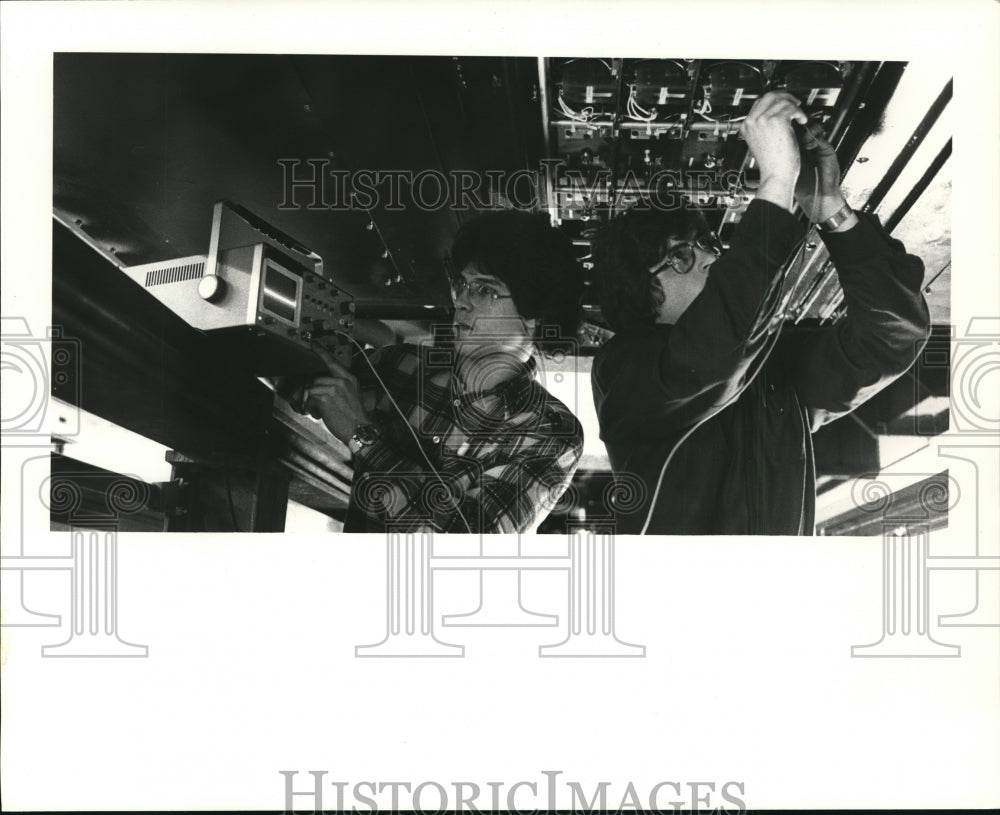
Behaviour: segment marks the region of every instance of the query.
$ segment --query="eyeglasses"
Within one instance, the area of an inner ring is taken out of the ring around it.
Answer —
[[[722,250],[717,238],[713,233],[707,236],[698,238],[693,241],[687,241],[676,245],[668,250],[663,257],[650,271],[651,275],[656,275],[667,266],[671,267],[677,274],[688,274],[692,269],[696,261],[695,248],[714,255],[717,259],[721,255]]]
[[[512,299],[512,295],[501,293],[491,284],[468,280],[461,276],[451,279],[451,289],[453,301],[457,301],[462,294],[466,293],[472,305],[477,308],[486,309],[492,308],[497,300],[504,299]]]

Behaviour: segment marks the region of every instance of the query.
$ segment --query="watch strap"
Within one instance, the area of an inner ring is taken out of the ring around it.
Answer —
[[[838,211],[828,218],[817,224],[817,227],[820,232],[829,233],[834,231],[848,220],[853,213],[853,209],[846,202]]]

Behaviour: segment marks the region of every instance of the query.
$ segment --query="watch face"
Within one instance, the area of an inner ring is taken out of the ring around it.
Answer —
[[[363,445],[373,444],[379,436],[378,428],[372,424],[366,424],[358,427],[355,432],[355,438]]]

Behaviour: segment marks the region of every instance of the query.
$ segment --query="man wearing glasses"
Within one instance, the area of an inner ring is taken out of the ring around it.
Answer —
[[[616,475],[631,479],[641,498],[633,512],[616,511],[620,534],[813,534],[815,481],[811,431],[863,403],[911,365],[927,337],[930,319],[920,291],[924,265],[884,231],[875,217],[852,213],[840,192],[840,172],[834,148],[812,129],[794,96],[776,91],[761,96],[743,124],[742,133],[761,171],[761,184],[735,232],[729,250],[723,255],[699,213],[691,210],[635,209],[610,222],[595,247],[595,268],[603,313],[616,334],[596,356],[591,379],[602,434]],[[818,228],[838,275],[848,308],[845,318],[807,338],[781,342],[782,270],[805,232],[792,213],[793,197]]]
[[[388,527],[455,533],[507,533],[528,531],[537,526],[571,480],[582,452],[583,432],[575,416],[536,381],[536,352],[571,351],[579,325],[582,279],[570,240],[550,226],[548,216],[509,211],[483,214],[459,230],[452,249],[454,318],[451,347],[391,345],[356,361],[354,374],[317,346],[330,374],[313,381],[302,398],[303,406],[353,453],[354,479],[344,532],[379,532]]]

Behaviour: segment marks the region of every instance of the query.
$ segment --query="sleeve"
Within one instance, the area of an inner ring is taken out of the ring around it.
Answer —
[[[928,310],[921,292],[924,270],[921,259],[905,252],[903,244],[887,234],[875,216],[859,214],[859,223],[845,232],[823,235],[843,291],[847,314],[834,325],[821,331],[797,349],[792,364],[793,381],[800,399],[809,410],[813,430],[860,405],[908,369],[926,344],[930,326]]]
[[[359,353],[355,353],[350,371],[357,377],[363,405],[370,414],[374,410],[380,394],[385,393],[379,379],[395,392],[408,386],[420,351],[415,346],[407,344],[394,344],[378,348],[365,350],[363,359]]]
[[[417,352],[413,346],[401,344],[365,349],[364,356],[367,362],[362,357],[359,351],[355,350],[351,366],[351,372],[355,375],[362,390],[376,389],[378,385],[373,369],[378,372],[381,377],[392,374],[402,364],[402,360],[408,356],[415,356]]]
[[[510,533],[528,531],[554,507],[571,480],[582,453],[583,435],[579,422],[570,414],[556,416],[557,427],[552,424],[513,436],[501,451],[494,451],[487,465],[471,456],[443,456],[439,470],[434,472],[426,461],[413,459],[383,439],[362,449],[354,459],[357,484],[354,497],[362,511],[407,528],[430,528],[443,533]]]
[[[728,251],[710,267],[706,286],[674,325],[666,330],[639,330],[614,337],[607,346],[608,354],[595,363],[593,385],[602,438],[607,441],[628,437],[661,435],[664,430],[684,430],[732,401],[752,378],[777,327],[771,324],[780,302],[782,268],[805,231],[791,213],[769,202],[754,200],[747,208]]]

